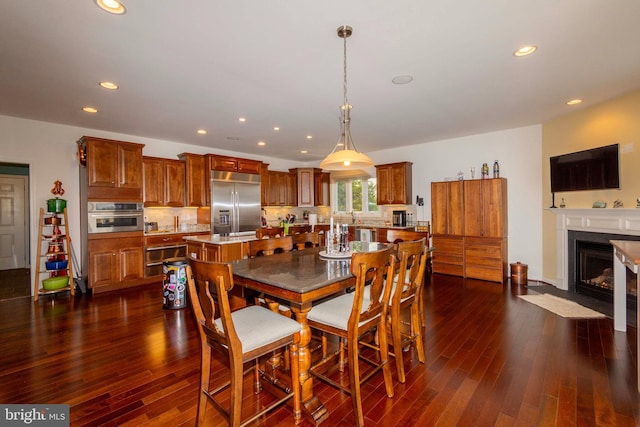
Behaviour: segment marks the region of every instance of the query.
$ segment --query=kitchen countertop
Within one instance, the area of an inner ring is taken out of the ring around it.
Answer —
[[[257,240],[255,233],[251,233],[253,234],[234,236],[224,236],[207,234],[205,235],[185,236],[184,239],[186,241],[198,242],[212,244],[224,244],[241,243],[250,241]]]

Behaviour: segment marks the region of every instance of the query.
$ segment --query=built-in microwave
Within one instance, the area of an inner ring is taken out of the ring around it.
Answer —
[[[142,203],[130,202],[88,202],[88,233],[109,233],[129,231],[144,231],[144,212]]]

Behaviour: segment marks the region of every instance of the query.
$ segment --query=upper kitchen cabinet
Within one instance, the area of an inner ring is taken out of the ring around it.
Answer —
[[[209,159],[209,165],[211,170],[235,172],[254,174],[260,174],[260,169],[261,161],[225,156],[208,154],[207,156]]]
[[[150,157],[143,157],[144,197],[143,201],[145,207],[160,206],[180,207],[184,206],[185,196],[185,164],[183,161]]]
[[[377,205],[394,204],[411,204],[412,194],[412,162],[399,162],[390,164],[376,165],[377,191]]]
[[[184,162],[186,170],[185,181],[186,181],[185,190],[186,197],[185,202],[185,206],[196,207],[208,206],[206,192],[207,187],[206,183],[209,179],[208,171],[205,167],[206,161],[206,156],[188,153],[182,153],[177,157]]]
[[[86,170],[81,168],[82,185],[86,185],[86,194],[89,200],[128,201],[141,201],[143,196],[142,149],[145,145],[85,136],[78,141],[81,165],[86,166]]]
[[[268,171],[268,183],[267,206],[297,206],[297,174],[295,173],[276,171]]]
[[[507,236],[507,181],[504,177],[494,179],[472,180],[464,180],[464,208],[465,206],[464,232],[465,236],[490,237],[502,238]]]
[[[330,206],[330,173],[317,170],[314,174],[314,206]]]
[[[268,164],[262,163],[260,168],[261,190],[261,206],[269,206],[269,175]]]
[[[322,170],[317,168],[295,168],[290,170],[290,174],[295,174],[297,179],[297,206],[302,207],[325,206],[329,206],[329,194],[330,174],[322,172]]]

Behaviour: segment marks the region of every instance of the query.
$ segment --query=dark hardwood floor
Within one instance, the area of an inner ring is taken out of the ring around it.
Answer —
[[[363,386],[365,424],[372,426],[518,426],[636,426],[640,421],[640,401],[636,381],[636,329],[614,333],[611,319],[587,320],[564,319],[516,297],[521,293],[532,292],[536,289],[435,275],[425,291],[427,364],[419,364],[414,349],[404,354],[407,377],[406,384],[395,383],[395,398],[386,398],[381,373]],[[160,285],[93,296],[42,298],[35,304],[29,297],[0,302],[0,403],[67,403],[71,407],[71,426],[123,425],[194,426],[199,370],[199,343],[191,309],[162,310]],[[354,422],[350,397],[316,380],[316,391],[331,413],[325,426],[351,426]],[[293,425],[290,410],[285,406],[255,425]],[[247,382],[246,407],[266,403],[268,396],[254,397]],[[210,406],[211,425],[221,425],[222,418]]]

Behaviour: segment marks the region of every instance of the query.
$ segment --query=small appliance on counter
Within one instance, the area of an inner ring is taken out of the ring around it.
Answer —
[[[407,215],[405,210],[395,210],[392,212],[393,222],[393,226],[404,227],[407,225]]]

